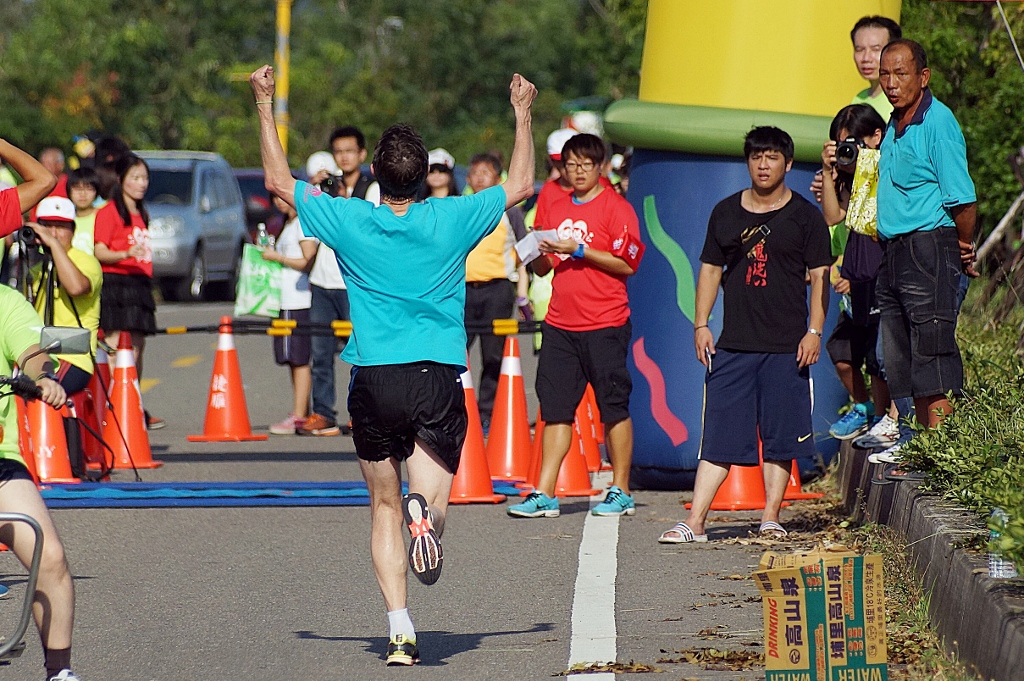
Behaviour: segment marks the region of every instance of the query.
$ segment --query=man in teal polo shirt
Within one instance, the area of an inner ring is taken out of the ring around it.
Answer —
[[[879,234],[885,249],[876,290],[881,313],[881,332],[889,387],[893,398],[914,397],[918,422],[932,428],[953,410],[946,396],[962,392],[963,368],[955,337],[961,274],[974,275],[975,188],[968,171],[964,136],[952,112],[927,89],[930,77],[925,51],[917,42],[903,39],[890,42],[883,50],[880,63],[880,82],[894,109],[881,146],[877,200]]]

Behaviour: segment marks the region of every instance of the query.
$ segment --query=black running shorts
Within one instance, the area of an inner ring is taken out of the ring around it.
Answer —
[[[0,484],[13,480],[25,480],[33,483],[31,475],[25,465],[18,460],[12,459],[0,458]]]
[[[370,461],[382,461],[390,457],[403,461],[413,453],[415,437],[421,438],[453,474],[457,471],[468,422],[460,370],[453,366],[429,362],[409,364],[353,367],[349,391],[348,410],[352,421],[353,437],[358,458]]]

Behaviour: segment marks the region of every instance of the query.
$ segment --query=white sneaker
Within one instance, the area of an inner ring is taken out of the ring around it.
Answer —
[[[874,453],[868,456],[868,462],[873,464],[884,463],[899,463],[900,459],[899,452],[901,448],[902,444],[895,444],[890,447],[880,452]]]
[[[899,437],[899,430],[897,421],[893,419],[886,413],[881,419],[864,434],[854,440],[853,446],[862,449],[874,449],[882,447],[890,447],[894,445]]]
[[[50,677],[48,681],[81,681],[80,677],[76,676],[72,670],[68,668],[65,668],[56,675]]]

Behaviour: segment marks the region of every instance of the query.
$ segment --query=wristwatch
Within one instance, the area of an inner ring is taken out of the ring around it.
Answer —
[[[49,379],[55,382],[59,383],[60,379],[57,375],[52,372],[47,372],[42,375],[35,380],[38,381],[44,379]]]
[[[822,336],[822,332],[818,330],[813,328],[808,328],[808,333],[818,336],[820,339]]]

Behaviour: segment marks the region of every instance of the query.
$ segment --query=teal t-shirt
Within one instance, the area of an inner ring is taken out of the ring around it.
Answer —
[[[295,203],[303,231],[329,246],[336,254],[348,291],[353,333],[340,357],[355,366],[366,366],[431,361],[466,368],[465,299],[465,268],[467,256],[478,242],[497,227],[505,210],[506,193],[500,185],[470,196],[431,199],[411,205],[404,216],[396,216],[387,205],[376,206],[360,199],[333,198],[301,180],[295,187]]]
[[[914,232],[956,226],[949,209],[976,201],[975,187],[968,171],[966,144],[962,131],[952,112],[926,89],[921,103],[911,122],[897,136],[895,121],[889,121],[880,150],[877,198],[878,233],[882,238],[889,239]]]

